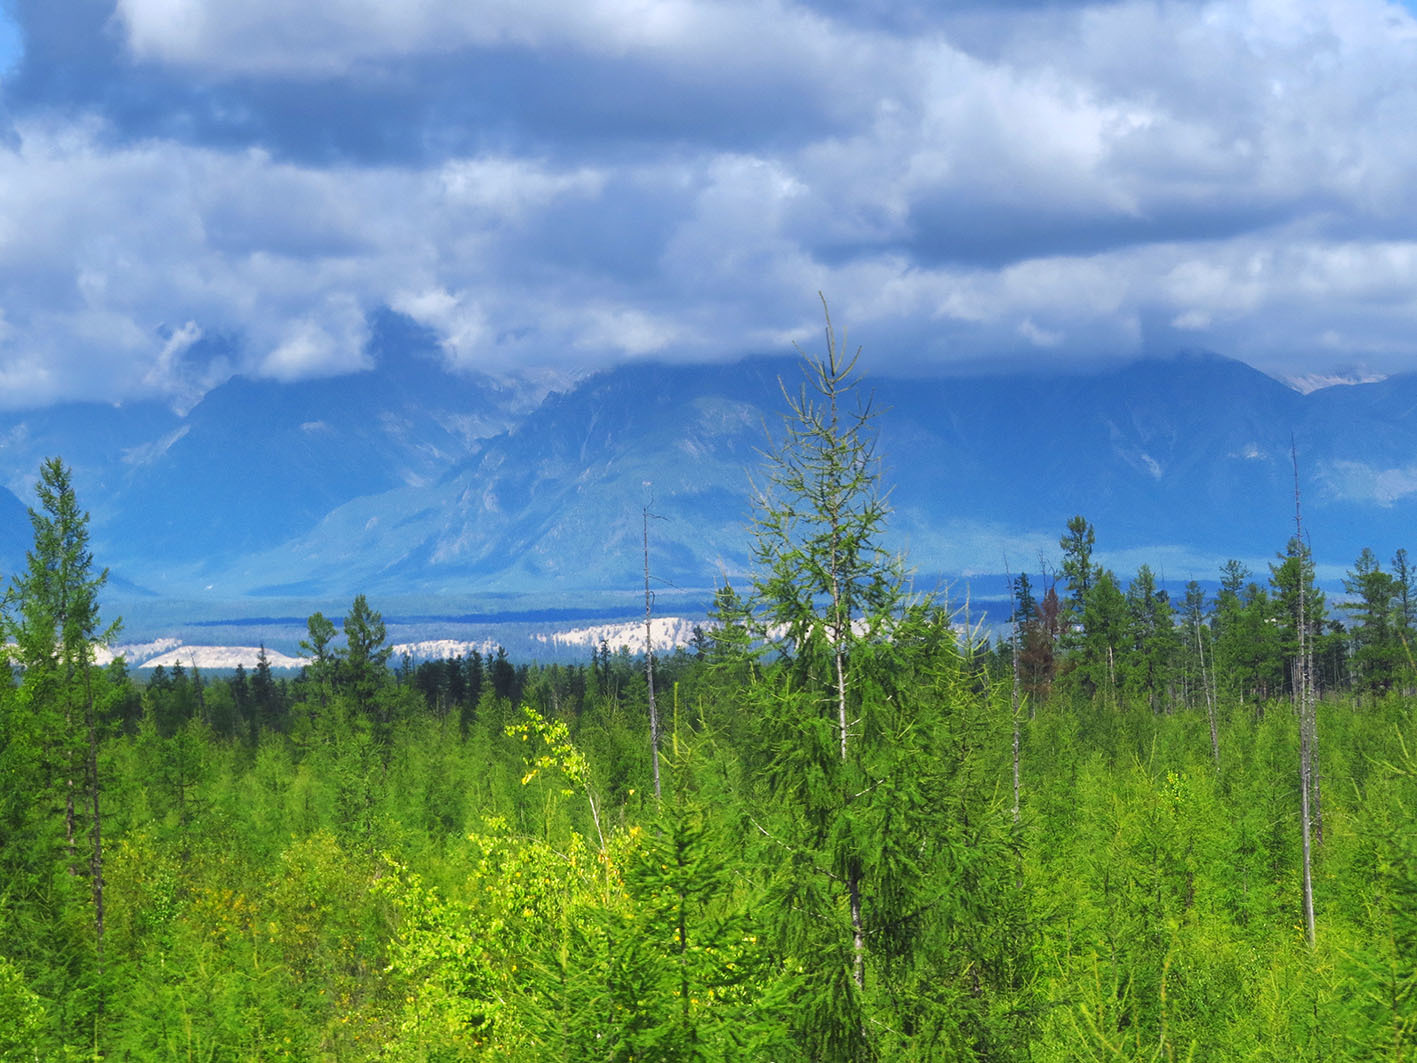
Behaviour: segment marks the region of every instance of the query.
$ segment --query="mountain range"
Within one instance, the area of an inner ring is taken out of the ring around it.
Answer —
[[[112,593],[132,601],[180,601],[219,612],[347,601],[357,592],[396,597],[432,613],[507,603],[631,602],[643,581],[642,535],[648,511],[651,567],[661,593],[705,601],[716,582],[749,572],[752,485],[802,372],[799,360],[767,357],[719,365],[628,364],[548,390],[448,370],[394,321],[381,328],[369,372],[291,384],[234,377],[182,412],[158,403],[71,405],[0,414],[0,561],[8,573],[21,563],[30,532],[24,508],[41,458],[58,453],[72,466],[80,501],[91,512],[94,556],[111,570]],[[1293,447],[1297,459],[1306,527],[1322,571],[1334,578],[1368,545],[1385,559],[1401,545],[1417,549],[1417,374],[1303,393],[1239,362],[1211,354],[1187,354],[1084,371],[905,379],[865,376],[892,508],[890,539],[925,582],[1054,565],[1065,520],[1080,512],[1096,526],[1098,556],[1125,577],[1144,561],[1172,580],[1213,579],[1222,560],[1235,556],[1259,571],[1294,531]]]

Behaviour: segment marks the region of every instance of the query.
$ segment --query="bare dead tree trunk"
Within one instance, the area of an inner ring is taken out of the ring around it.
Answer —
[[[1321,797],[1321,776],[1319,760],[1319,744],[1316,707],[1316,693],[1311,686],[1310,695],[1309,728],[1309,751],[1312,792],[1312,803],[1316,843],[1321,848],[1324,843],[1324,832]],[[1312,674],[1312,664],[1310,670]]]
[[[1107,647],[1108,679],[1109,697],[1114,708],[1117,704],[1116,691],[1115,666],[1114,653],[1113,646],[1109,643]]]
[[[1020,818],[1020,644],[1021,635],[1017,604],[1012,576],[1006,561],[1005,566],[1010,589],[1012,646],[1011,665],[1012,770],[1013,794],[1012,820],[1016,826]]]
[[[1205,655],[1199,618],[1197,618],[1195,627],[1198,655],[1200,666],[1200,679],[1206,701],[1210,736],[1215,769],[1218,776],[1221,769],[1219,751],[1214,690],[1212,685],[1213,673],[1208,679],[1205,661]]]
[[[1013,801],[1012,815],[1013,823],[1017,825],[1020,818],[1020,703],[1019,650],[1016,642],[1013,652],[1013,671],[1011,692]]]
[[[1302,835],[1302,889],[1306,936],[1311,947],[1316,943],[1316,933],[1312,887],[1311,818],[1311,792],[1314,782],[1311,739],[1316,738],[1311,670],[1311,650],[1308,637],[1307,594],[1297,458],[1297,451],[1291,438],[1291,456],[1294,472],[1296,544],[1298,571],[1298,657],[1295,663],[1295,685],[1298,703],[1301,746],[1300,765]]]
[[[645,602],[645,658],[652,755],[653,789],[656,802],[661,799],[661,787],[659,757],[659,726],[655,696],[652,633],[652,594],[650,586],[650,575],[648,545],[648,506],[642,510],[643,522],[643,543]]]
[[[85,661],[84,674],[86,709],[86,723],[88,734],[88,756],[87,773],[89,777],[92,821],[91,836],[92,847],[90,863],[91,884],[94,909],[97,971],[101,987],[105,966],[104,943],[105,921],[104,886],[104,865],[102,840],[101,793],[97,756],[98,744],[97,723],[90,669]],[[102,1011],[103,999],[101,990],[99,1005]]]
[[[1300,773],[1302,832],[1302,900],[1307,941],[1312,948],[1316,942],[1316,935],[1311,866],[1311,810],[1310,806],[1311,776],[1309,731],[1302,717],[1303,709],[1301,709],[1300,736],[1301,740]],[[1302,671],[1302,657],[1296,663],[1296,669]]]

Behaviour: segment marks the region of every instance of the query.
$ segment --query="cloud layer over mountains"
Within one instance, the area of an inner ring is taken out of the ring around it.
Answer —
[[[777,351],[819,335],[817,289],[883,363],[909,372],[1002,357],[1061,364],[1186,347],[1215,348],[1274,374],[1401,369],[1416,356],[1417,23],[1408,7],[1379,0],[1266,0],[865,4],[856,0],[670,0],[366,3],[349,0],[17,0],[11,5],[24,53],[0,82],[0,401],[12,408],[71,398],[163,397],[183,407],[236,371],[289,380],[367,369],[371,316],[391,307],[432,331],[449,366],[500,372],[546,367],[574,371],[647,356],[691,360]]]

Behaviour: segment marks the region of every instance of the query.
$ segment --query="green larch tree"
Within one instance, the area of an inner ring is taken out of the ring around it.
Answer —
[[[764,802],[753,818],[772,877],[771,912],[794,1007],[794,1033],[806,1059],[860,1060],[912,1051],[946,1051],[994,1058],[1007,1038],[989,1016],[1009,964],[988,951],[1003,938],[977,932],[1008,904],[1013,892],[995,879],[1010,821],[1003,809],[977,810],[964,780],[982,749],[997,755],[1007,744],[1007,712],[983,713],[947,611],[927,600],[911,602],[904,588],[903,562],[883,544],[888,508],[876,447],[875,411],[862,390],[855,355],[847,354],[827,318],[825,358],[805,360],[803,386],[787,390],[783,433],[767,455],[766,477],[756,499],[756,624],[778,657],[765,662],[754,688]]]
[[[797,692],[804,695],[812,718],[802,720],[804,738],[809,728],[818,751],[822,752],[823,724],[833,733],[836,766],[818,763],[815,769],[839,778],[853,756],[854,738],[859,736],[858,702],[851,669],[853,653],[862,641],[878,638],[902,602],[902,565],[880,543],[889,506],[880,485],[871,399],[860,397],[857,357],[843,350],[827,315],[825,360],[803,359],[806,380],[795,394],[782,387],[787,406],[783,436],[769,456],[767,483],[757,495],[754,548],[762,574],[755,587],[764,627],[796,663]],[[834,873],[846,891],[851,923],[851,977],[858,989],[864,984],[865,936],[862,912],[862,861],[849,847],[836,853]],[[814,812],[829,818],[843,812],[840,793]],[[808,779],[791,779],[791,788],[799,790]]]
[[[95,648],[107,644],[118,631],[117,622],[105,628],[100,620],[99,595],[107,580],[107,570],[95,571],[88,535],[89,515],[79,507],[70,471],[58,457],[43,462],[35,491],[39,506],[29,511],[35,543],[27,555],[25,571],[14,578],[6,602],[5,626],[22,672],[20,696],[27,702],[39,746],[47,752],[53,786],[63,795],[66,845],[72,869],[77,862],[79,820],[88,821],[88,870],[92,899],[95,954],[101,979],[104,963],[104,875],[103,820],[98,761],[102,672],[94,664]]]

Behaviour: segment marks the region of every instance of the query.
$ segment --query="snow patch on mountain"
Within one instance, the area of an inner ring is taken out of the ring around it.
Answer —
[[[624,647],[635,653],[644,651],[645,630],[643,621],[627,621],[587,626],[565,630],[535,632],[527,637],[531,643],[559,649],[597,649],[603,642],[614,651]],[[414,642],[400,643],[392,645],[392,658],[396,661],[406,655],[416,661],[458,659],[475,651],[485,656],[492,656],[501,644],[497,639],[471,640],[445,639],[431,639]],[[651,621],[651,644],[656,652],[668,652],[691,643],[696,620],[677,617],[659,617]]]
[[[209,670],[234,670],[238,665],[249,671],[257,668],[261,647],[183,645],[178,648],[151,658],[138,665],[143,669],[170,668],[179,665],[185,668],[193,667]],[[290,656],[279,652],[267,649],[264,654],[271,669],[299,669],[310,663],[307,658]]]
[[[175,637],[164,637],[143,643],[123,644],[107,647],[95,647],[94,662],[104,667],[120,657],[130,666],[142,669],[169,668],[180,665],[184,668],[194,667],[210,670],[233,670],[239,665],[249,670],[256,668],[261,647],[190,645]],[[299,669],[307,664],[309,660],[266,649],[266,656],[269,666],[274,669]]]
[[[554,646],[597,648],[602,642],[612,649],[627,647],[634,651],[642,651],[645,639],[645,628],[642,621],[598,625],[555,632],[541,633],[535,636],[536,641]],[[664,652],[688,645],[692,638],[696,621],[677,617],[652,618],[650,626],[650,642],[655,651]]]
[[[181,646],[183,640],[173,637],[163,637],[148,642],[120,644],[109,647],[96,647],[95,652],[95,663],[105,666],[117,658],[123,658],[130,666],[141,666],[143,662]]]
[[[1349,386],[1379,382],[1387,378],[1386,374],[1363,370],[1356,370],[1350,372],[1334,374],[1325,374],[1313,373],[1283,378],[1283,382],[1301,394],[1307,395],[1325,388],[1337,386]]]
[[[432,639],[413,642],[395,644],[391,646],[391,656],[395,661],[407,656],[416,661],[441,660],[453,660],[463,658],[475,651],[484,656],[490,656],[494,654],[499,644],[496,640],[489,639],[485,640]]]

